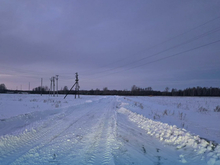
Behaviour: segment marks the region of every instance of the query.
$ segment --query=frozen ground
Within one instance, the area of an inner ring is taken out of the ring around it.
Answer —
[[[89,164],[98,165],[102,164],[121,165],[137,164],[142,165],[177,165],[181,164],[220,165],[220,130],[219,126],[220,122],[220,112],[217,112],[220,105],[220,98],[176,97],[129,97],[107,96],[82,96],[79,100],[69,95],[64,101],[63,96],[55,97],[32,95],[26,95],[0,94],[0,165],[68,165]]]

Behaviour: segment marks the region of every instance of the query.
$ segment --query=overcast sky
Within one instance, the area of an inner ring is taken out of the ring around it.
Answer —
[[[93,89],[107,87],[110,89],[126,89],[130,90],[133,84],[142,88],[151,87],[155,90],[164,90],[165,87],[181,89],[197,86],[208,87],[220,87],[220,0],[214,0],[127,0],[9,0],[0,0],[0,84],[4,83],[8,89],[21,89],[25,90],[29,88],[29,81],[31,85],[31,89],[40,85],[42,77],[44,86],[50,86],[50,78],[55,75],[59,75],[59,89],[66,85],[70,88],[74,84],[75,78],[75,71],[79,73],[79,81],[81,89]]]

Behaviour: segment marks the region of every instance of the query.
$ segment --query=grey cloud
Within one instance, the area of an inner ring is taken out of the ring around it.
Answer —
[[[110,88],[122,89],[127,88],[134,84],[140,84],[142,87],[151,85],[154,89],[163,89],[162,85],[171,84],[180,88],[184,86],[179,80],[185,81],[195,78],[201,79],[200,74],[204,73],[204,77],[208,79],[217,79],[214,75],[219,68],[218,60],[219,48],[218,44],[214,44],[206,48],[191,52],[187,54],[146,65],[132,69],[129,68],[144,64],[197,46],[203,44],[219,39],[219,32],[178,48],[163,53],[157,56],[129,65],[125,65],[147,56],[154,54],[170,47],[176,44],[181,43],[193,37],[204,33],[207,31],[220,26],[217,20],[173,40],[149,49],[151,47],[158,44],[216,17],[220,14],[219,10],[220,2],[216,1],[176,1],[172,0],[164,1],[146,1],[142,0],[134,1],[101,1],[97,0],[93,1],[52,0],[44,1],[43,0],[35,1],[24,0],[20,1],[13,0],[9,1],[0,0],[0,55],[1,59],[0,64],[1,69],[0,74],[14,73],[14,85],[19,76],[26,81],[28,76],[34,76],[33,84],[43,77],[47,80],[51,74],[59,74],[61,78],[60,86],[70,85],[74,78],[74,73],[78,70],[83,81],[81,81],[81,87],[85,89],[108,86]],[[196,72],[194,68],[210,68],[214,66],[214,69],[208,72]],[[8,84],[12,84],[13,78],[1,80]],[[206,86],[210,86],[215,83],[209,81]],[[191,69],[192,75],[187,74]]]

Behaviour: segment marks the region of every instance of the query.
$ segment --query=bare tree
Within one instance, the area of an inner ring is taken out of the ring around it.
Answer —
[[[109,88],[105,87],[104,86],[103,91],[108,91],[108,89]]]
[[[68,91],[68,87],[66,86],[64,86],[63,91]]]
[[[152,91],[153,90],[152,87],[148,87],[144,89],[147,91]]]
[[[165,90],[165,92],[169,92],[169,87],[166,87]]]
[[[131,89],[132,93],[133,92],[138,90],[138,87],[135,85],[133,85]]]
[[[4,85],[6,84],[0,84],[0,91],[4,91],[7,90],[6,86]]]

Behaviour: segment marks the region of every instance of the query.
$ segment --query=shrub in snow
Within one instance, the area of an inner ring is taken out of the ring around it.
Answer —
[[[163,115],[164,117],[164,115],[168,115],[167,110],[164,110]]]
[[[142,103],[135,102],[134,105],[140,107],[142,110],[144,108],[142,104]]]
[[[155,112],[153,119],[154,117],[154,121],[156,119],[160,119],[160,115],[159,115],[156,113]]]
[[[201,107],[197,110],[200,112],[208,112],[208,110],[206,109],[207,108]]]
[[[141,102],[139,106],[142,110],[144,108]]]
[[[180,102],[177,106],[177,108],[180,108],[181,104]]]
[[[183,112],[180,113],[179,111],[179,119],[181,120],[185,120],[186,116],[186,114],[183,114]]]
[[[216,109],[215,107],[214,112],[220,112],[220,106],[216,106]]]

